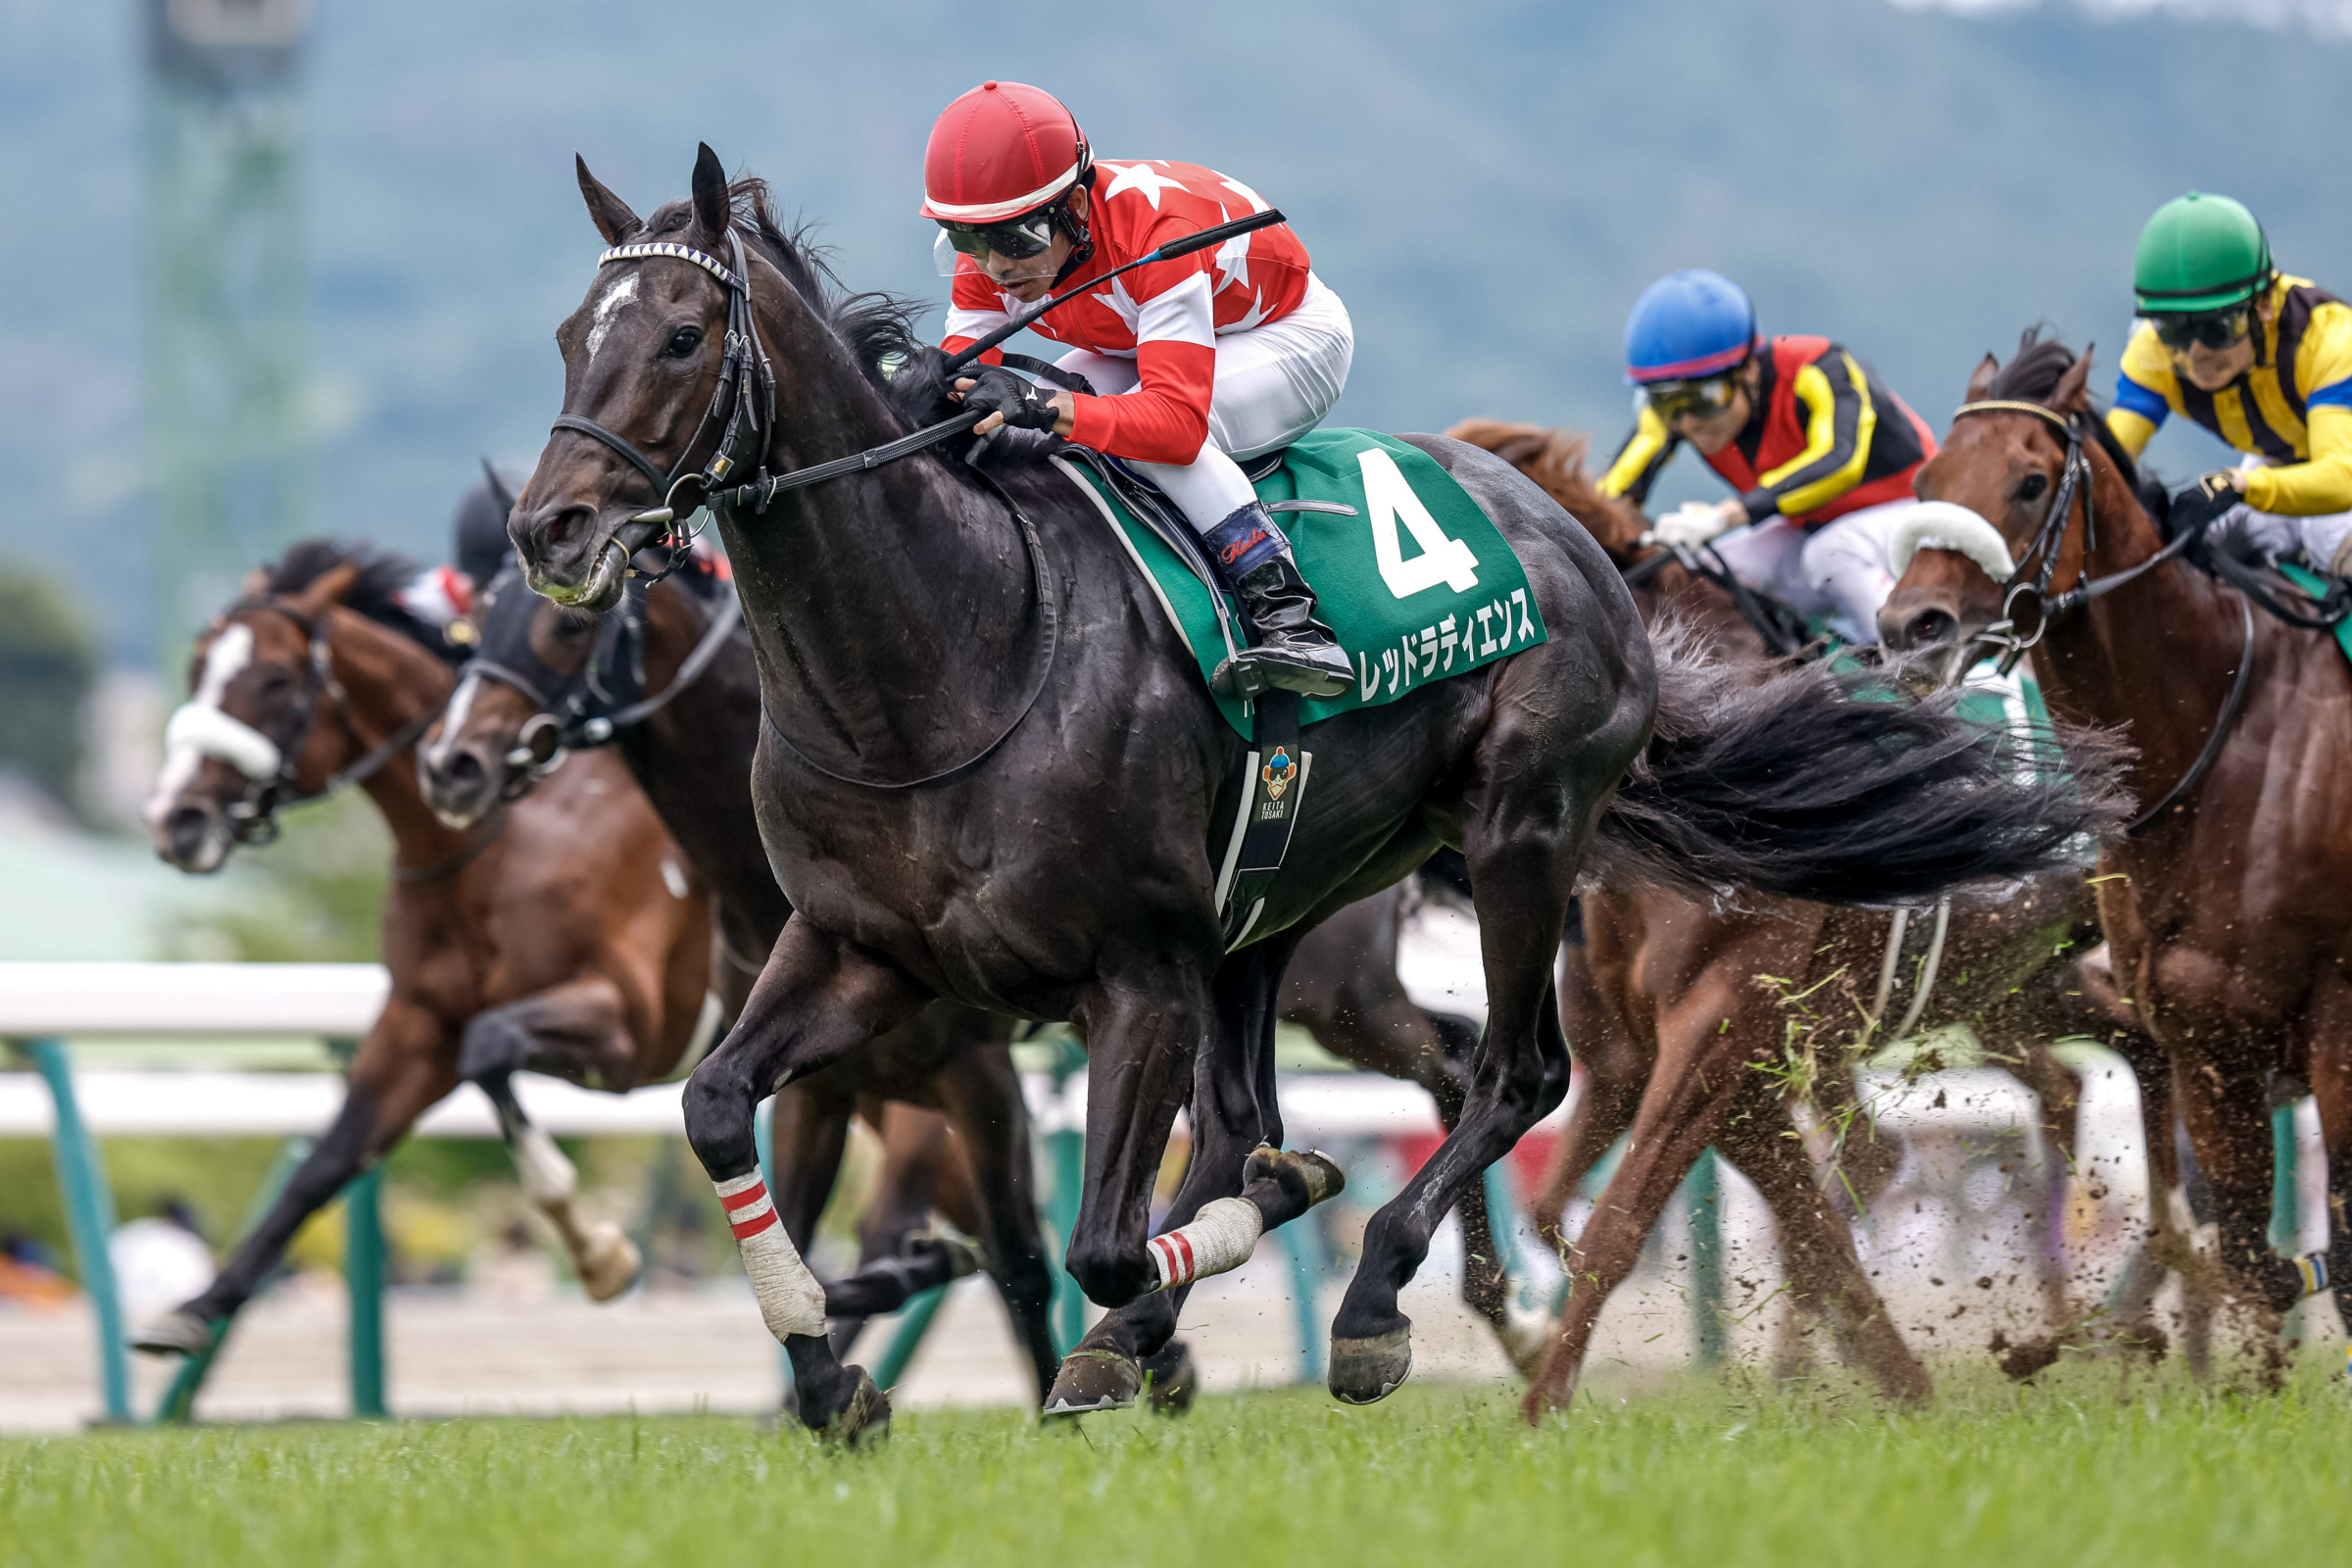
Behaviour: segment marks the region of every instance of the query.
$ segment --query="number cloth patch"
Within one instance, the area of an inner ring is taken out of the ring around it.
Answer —
[[[1261,500],[1333,502],[1353,509],[1353,515],[1307,512],[1277,514],[1275,520],[1292,542],[1301,571],[1316,592],[1320,612],[1357,671],[1355,685],[1346,696],[1302,703],[1302,723],[1396,700],[1421,685],[1461,673],[1545,641],[1547,634],[1520,563],[1499,531],[1456,481],[1420,449],[1374,431],[1314,430],[1288,449],[1284,465],[1255,487]],[[1207,678],[1228,654],[1208,589],[1158,536],[1082,466],[1058,463],[1092,496],[1156,588],[1156,594]],[[1240,698],[1213,699],[1239,736],[1252,732]]]

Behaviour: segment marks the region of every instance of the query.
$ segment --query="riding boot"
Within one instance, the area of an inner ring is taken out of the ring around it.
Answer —
[[[1288,542],[1260,504],[1252,501],[1203,534],[1219,566],[1226,571],[1258,637],[1257,644],[1223,662],[1211,681],[1218,691],[1248,698],[1274,687],[1316,698],[1338,697],[1350,689],[1355,672],[1330,630],[1315,617],[1315,595],[1298,571]]]

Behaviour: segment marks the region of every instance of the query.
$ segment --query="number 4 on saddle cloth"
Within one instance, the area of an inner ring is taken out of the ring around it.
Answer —
[[[1543,642],[1547,635],[1519,560],[1494,523],[1444,468],[1420,449],[1374,431],[1315,430],[1280,453],[1244,465],[1262,501],[1277,514],[1324,618],[1358,673],[1354,689],[1337,698],[1306,700],[1275,691],[1251,701],[1211,692],[1221,713],[1250,745],[1238,815],[1219,853],[1218,901],[1229,950],[1250,940],[1308,786],[1313,751],[1308,727],[1335,714],[1395,701],[1423,684],[1455,676]],[[1085,448],[1052,460],[1087,492],[1145,577],[1207,683],[1218,665],[1246,643],[1247,630],[1231,596],[1206,560],[1194,531],[1155,490]]]

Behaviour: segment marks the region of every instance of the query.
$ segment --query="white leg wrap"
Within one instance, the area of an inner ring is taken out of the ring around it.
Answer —
[[[713,1184],[737,1240],[746,1271],[755,1289],[764,1322],[780,1343],[789,1335],[814,1336],[825,1333],[826,1321],[822,1287],[802,1259],[779,1219],[761,1177],[757,1172]]]
[[[525,1195],[538,1206],[546,1210],[568,1203],[576,1193],[576,1170],[545,1129],[534,1124],[525,1127],[510,1146]]]
[[[1147,1246],[1159,1281],[1156,1289],[1165,1290],[1235,1269],[1250,1258],[1264,1226],[1258,1206],[1243,1198],[1222,1198],[1206,1203],[1190,1224],[1151,1239]]]

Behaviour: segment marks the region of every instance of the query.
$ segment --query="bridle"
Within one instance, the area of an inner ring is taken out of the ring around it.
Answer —
[[[970,429],[976,417],[961,412],[905,436],[847,457],[779,474],[770,472],[764,461],[776,420],[775,375],[756,324],[743,238],[732,222],[725,231],[733,266],[687,246],[663,241],[615,246],[600,255],[598,267],[658,258],[683,260],[709,273],[728,290],[727,326],[719,382],[711,404],[674,466],[666,471],[624,436],[581,416],[562,414],[551,428],[573,431],[597,440],[633,466],[663,499],[660,507],[631,515],[624,523],[659,530],[632,544],[617,529],[605,544],[622,553],[625,576],[657,582],[684,564],[696,537],[681,524],[703,507],[746,510],[761,515],[779,494],[898,461]],[[1058,651],[1058,607],[1036,527],[1003,487],[976,466],[971,471],[1006,505],[1025,544],[1042,624],[1035,675],[1009,720],[983,746],[960,761],[913,778],[892,781],[835,769],[811,758],[786,735],[762,708],[766,727],[797,761],[827,778],[861,787],[903,791],[961,776],[996,752],[1027,718],[1050,678]],[[630,564],[637,550],[666,540],[667,564],[650,574]],[[714,422],[722,429],[709,463],[689,472],[691,457]],[[1236,222],[1258,227],[1282,215],[1272,212]],[[749,465],[753,477],[746,482],[725,484]],[[1232,224],[1191,238],[1206,243]],[[501,665],[484,673],[511,679]],[[1037,307],[1031,318],[1061,299]],[[1173,242],[1152,256],[1174,252]]]
[[[2087,412],[2063,415],[2037,402],[1997,399],[1970,402],[1957,409],[1953,418],[1995,413],[2028,414],[2060,429],[2067,441],[2065,465],[2059,484],[2037,535],[2003,587],[2003,618],[1973,634],[1966,647],[1987,642],[2000,650],[1998,671],[2005,677],[2045,633],[2051,616],[2079,610],[2194,549],[2207,525],[2181,529],[2157,552],[2130,567],[2096,578],[2087,575],[2088,554],[2097,548],[2091,464],[2082,444]],[[2155,822],[2198,783],[2216,760],[2233,724],[2250,682],[2254,640],[2252,608],[2241,595],[2241,646],[2234,678],[2196,760],[2163,797],[2123,826],[2125,836],[2134,836]],[[2053,597],[2049,591],[2080,492],[2085,538],[2084,564],[2074,586]],[[1963,657],[1954,667],[1964,669],[1975,661]],[[2036,554],[2040,557],[2038,570],[2028,574]]]
[[[247,776],[243,795],[224,808],[232,835],[238,844],[256,846],[274,842],[282,833],[275,814],[284,806],[323,799],[373,775],[425,733],[447,705],[447,699],[399,728],[312,792],[300,792],[297,783],[302,759],[322,702],[331,703],[340,729],[355,748],[362,744],[351,718],[347,692],[331,672],[331,641],[322,620],[293,607],[279,596],[239,600],[223,613],[223,621],[247,612],[266,612],[282,616],[303,632],[307,645],[304,672],[286,736],[263,736],[278,749],[279,766],[269,778]]]
[[[1711,544],[1694,547],[1661,541],[1655,553],[1622,569],[1621,574],[1629,589],[1641,587],[1670,564],[1680,564],[1686,571],[1722,589],[1763,641],[1770,655],[1780,658],[1796,658],[1817,644],[1801,616],[1782,601],[1756,593],[1734,573]]]

